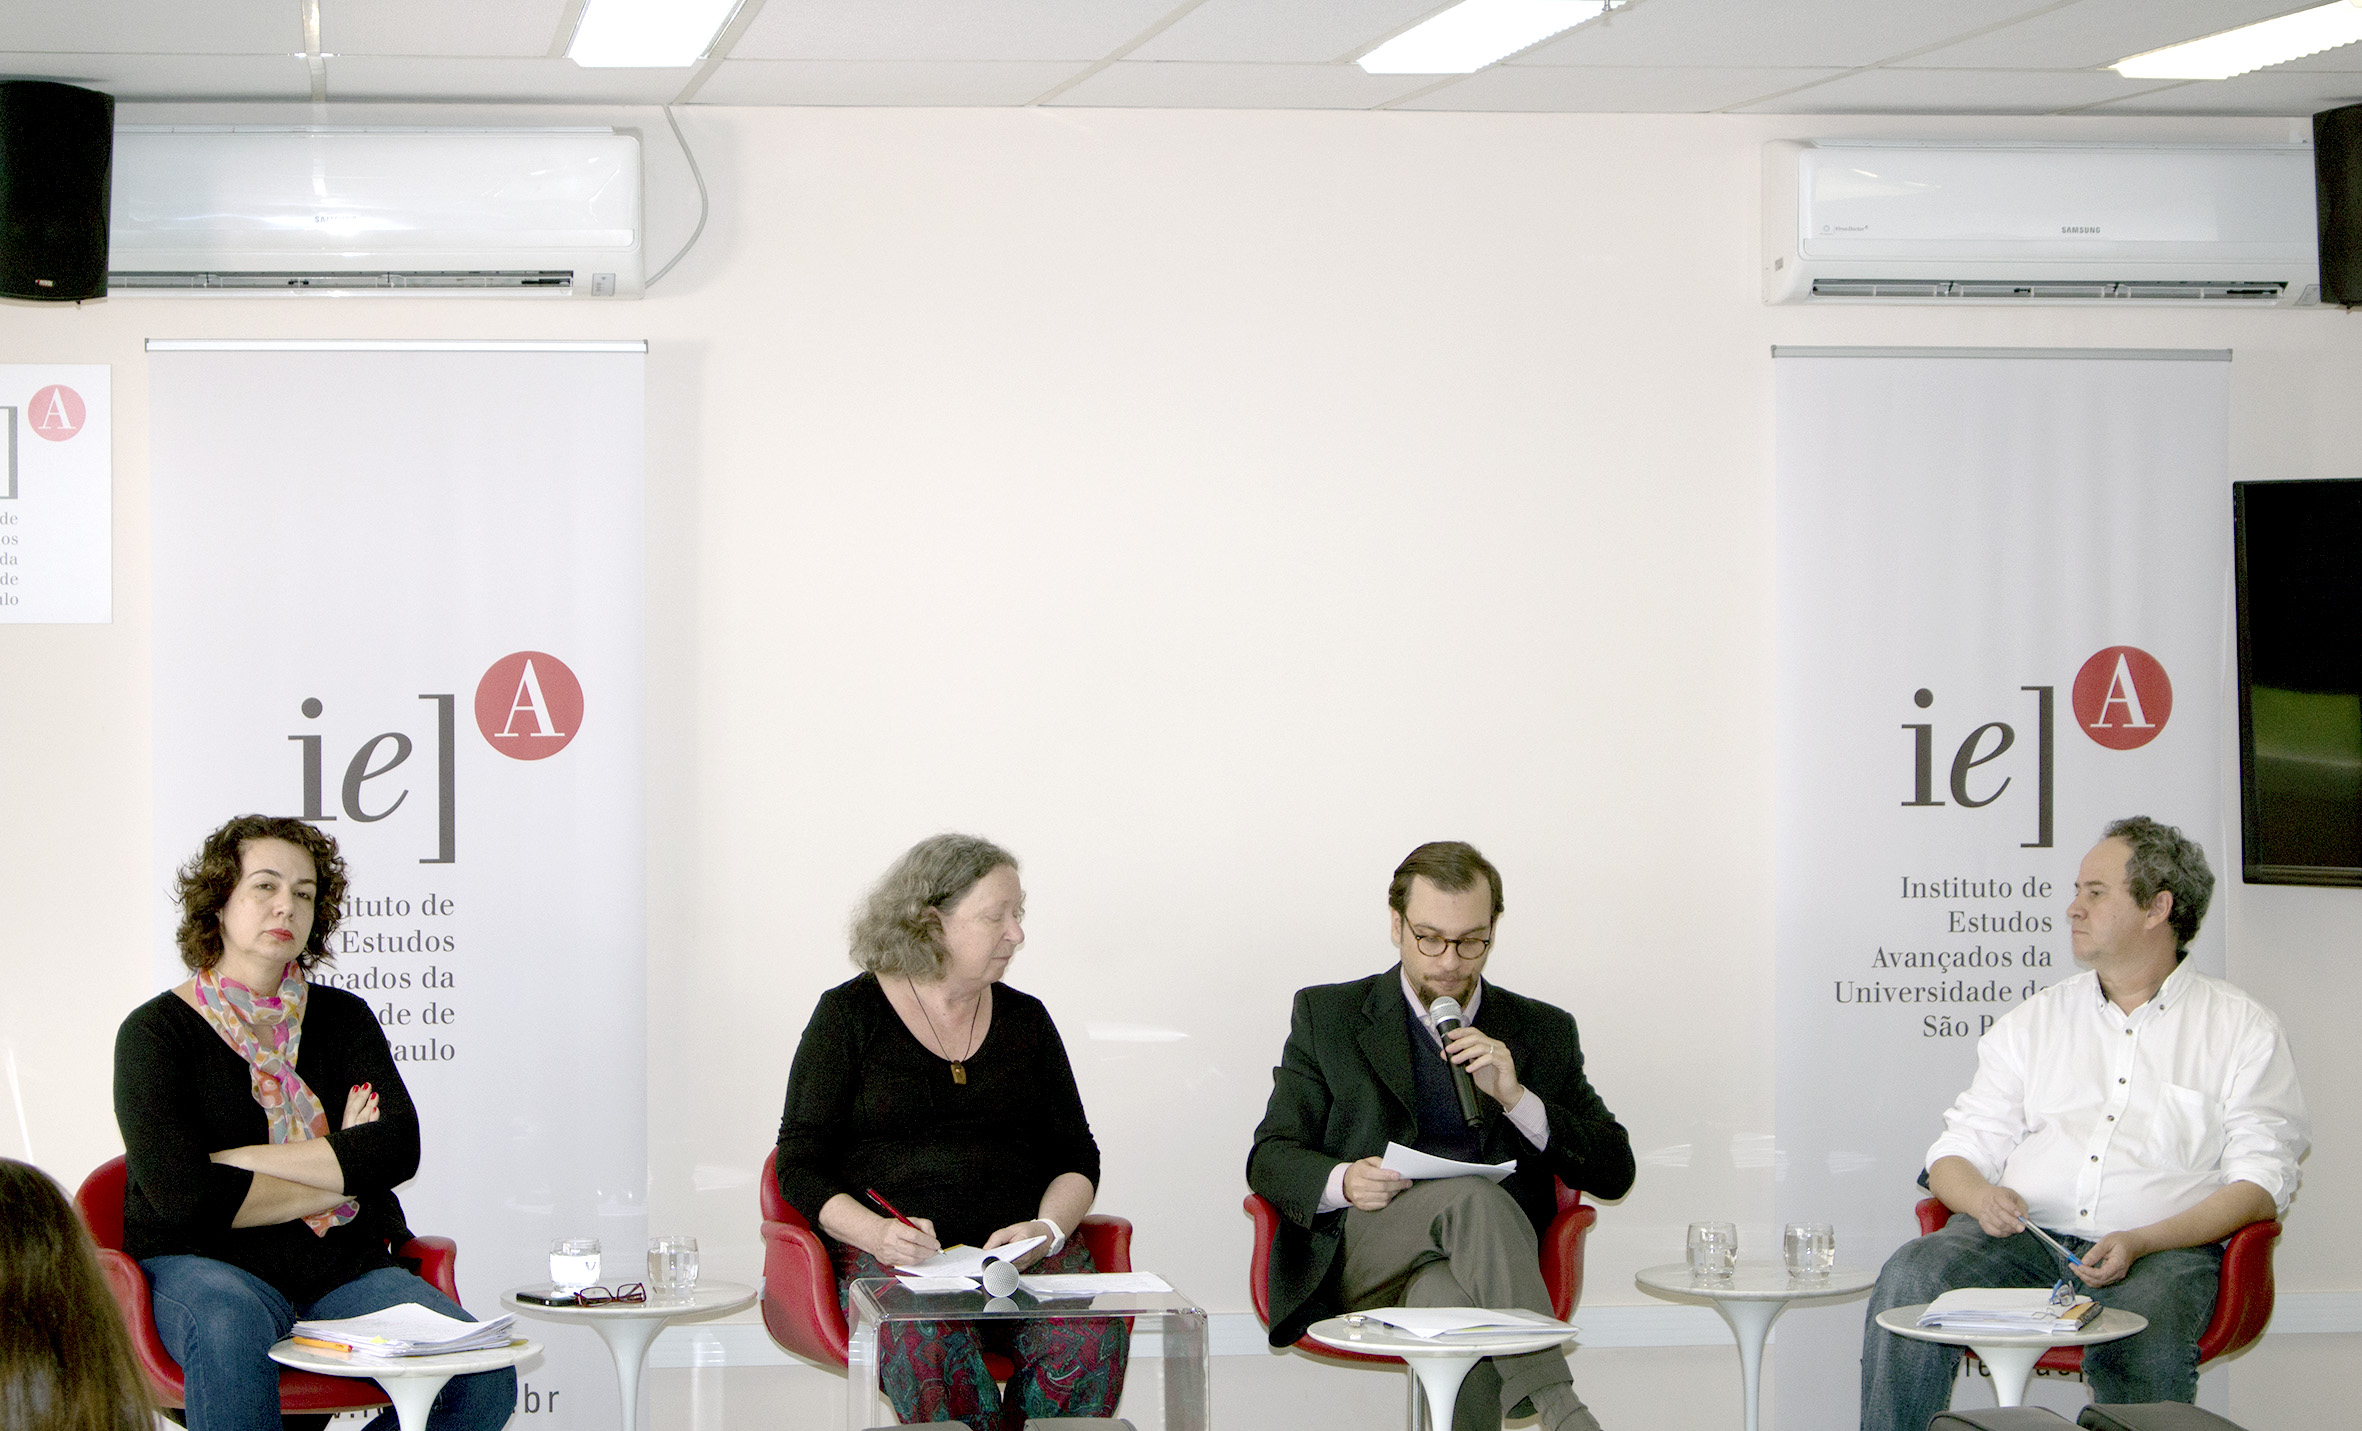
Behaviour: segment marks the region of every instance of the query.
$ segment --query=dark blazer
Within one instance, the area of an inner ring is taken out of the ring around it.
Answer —
[[[1249,1185],[1282,1215],[1270,1253],[1270,1343],[1291,1346],[1311,1323],[1341,1311],[1337,1282],[1342,1262],[1344,1212],[1315,1213],[1333,1165],[1382,1154],[1387,1141],[1411,1144],[1417,1136],[1416,1098],[1398,965],[1361,980],[1301,989],[1295,998],[1290,1032],[1247,1166]],[[1509,1047],[1520,1082],[1542,1100],[1549,1118],[1549,1147],[1538,1153],[1489,1097],[1479,1096],[1488,1115],[1483,1131],[1483,1162],[1519,1159],[1519,1169],[1503,1183],[1541,1233],[1556,1214],[1553,1176],[1598,1198],[1621,1198],[1635,1179],[1629,1137],[1587,1082],[1574,1021],[1565,1011],[1489,983],[1484,983],[1477,1027]]]

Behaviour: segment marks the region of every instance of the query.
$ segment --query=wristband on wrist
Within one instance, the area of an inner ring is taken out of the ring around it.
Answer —
[[[1052,1235],[1050,1243],[1044,1253],[1045,1257],[1055,1255],[1063,1249],[1067,1240],[1067,1235],[1057,1222],[1045,1216],[1037,1216],[1036,1220],[1049,1228]]]

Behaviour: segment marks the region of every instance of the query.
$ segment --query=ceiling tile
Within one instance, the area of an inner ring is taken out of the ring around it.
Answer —
[[[322,49],[341,55],[535,57],[548,55],[568,7],[567,0],[500,0],[496,5],[477,0],[323,0],[321,11]]]
[[[695,69],[584,69],[565,59],[525,59],[344,55],[327,60],[327,91],[331,101],[401,100],[565,103],[661,104],[676,96],[695,73]]]
[[[1441,0],[1258,0],[1209,0],[1129,55],[1127,60],[1262,63],[1325,63],[1364,51],[1380,40],[1437,10]]]
[[[12,0],[0,15],[0,32],[8,52],[202,54],[292,54],[304,48],[298,0],[88,0]]]
[[[1181,0],[1029,0],[1023,4],[982,0],[770,0],[731,52],[732,59],[1008,62],[1095,61],[1125,45],[1172,11]]]
[[[1074,76],[1082,67],[1079,63],[1001,63],[730,60],[696,93],[695,103],[722,105],[899,106],[981,107],[1025,105]]]
[[[2049,69],[2101,68],[2126,57],[2308,7],[2302,0],[2118,0],[2081,0],[1911,59],[1912,66]]]
[[[105,92],[120,100],[309,99],[309,71],[302,61],[281,55],[204,55],[200,56],[0,53],[0,76],[54,80]]]
[[[1873,113],[1928,113],[2041,114],[2073,109],[2155,88],[2156,81],[2128,80],[2107,71],[2028,71],[1898,68],[1864,70],[1760,104],[1742,106],[1738,112],[1816,114]]]
[[[1752,0],[1636,0],[1629,10],[1613,12],[1519,58],[1521,63],[1591,65],[1829,67],[1847,68],[1875,64],[2044,7],[2043,0]]]
[[[1369,75],[1351,63],[1318,65],[1121,62],[1100,71],[1052,100],[1055,105],[1162,108],[1304,109],[1369,109],[1433,83],[1429,76]]]
[[[2362,72],[2310,72],[2276,69],[2219,81],[2197,81],[2130,98],[2089,111],[2096,114],[2204,114],[2276,116],[2308,116],[2319,111],[2362,102]]]
[[[1396,105],[1396,109],[1440,111],[1697,113],[1713,111],[1845,74],[1844,70],[1800,68],[1743,68],[1501,65],[1427,95]]]

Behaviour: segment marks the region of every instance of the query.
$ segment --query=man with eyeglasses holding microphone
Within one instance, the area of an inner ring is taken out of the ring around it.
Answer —
[[[1411,852],[1389,886],[1390,932],[1400,963],[1358,981],[1305,988],[1295,996],[1291,1030],[1248,1164],[1248,1182],[1282,1214],[1270,1259],[1270,1343],[1290,1347],[1311,1323],[1343,1312],[1389,1306],[1515,1307],[1552,1314],[1538,1262],[1539,1235],[1557,1211],[1553,1176],[1597,1197],[1620,1198],[1634,1181],[1630,1138],[1586,1081],[1574,1019],[1565,1011],[1482,980],[1503,910],[1500,874],[1472,845],[1434,841]],[[1598,1424],[1574,1392],[1565,1356],[1557,1350],[1481,1362],[1461,1385],[1453,1431],[1492,1431],[1529,1401],[1543,1431],[1596,1431]],[[1504,1181],[1467,1176],[1413,1181],[1381,1166],[1389,1141],[1462,1162],[1519,1164]],[[1434,1027],[1454,1014],[1460,1025],[1439,1036]]]

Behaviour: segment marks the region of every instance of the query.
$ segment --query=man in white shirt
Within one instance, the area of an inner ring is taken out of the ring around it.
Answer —
[[[2042,1286],[2064,1276],[2096,1300],[2149,1318],[2145,1333],[2085,1349],[2084,1370],[2096,1403],[2192,1402],[2197,1384],[2197,1340],[2213,1312],[2223,1240],[2243,1225],[2284,1215],[2297,1189],[2310,1126],[2285,1038],[2275,1015],[2241,991],[2182,964],[2209,902],[2214,880],[2201,848],[2174,828],[2137,816],[2113,823],[2082,863],[2067,920],[2080,973],[2045,989],[2003,1017],[1979,1043],[1976,1078],[1946,1114],[1944,1134],[1928,1150],[1926,1184],[1955,1214],[1945,1227],[1898,1250],[1883,1268],[1865,1327],[1861,1424],[1865,1431],[1921,1431],[1947,1406],[1959,1349],[1897,1337],[1876,1326],[1877,1313],[1964,1286]],[[2079,1259],[2071,1269],[2024,1229],[2030,1223],[2051,1232]]]

